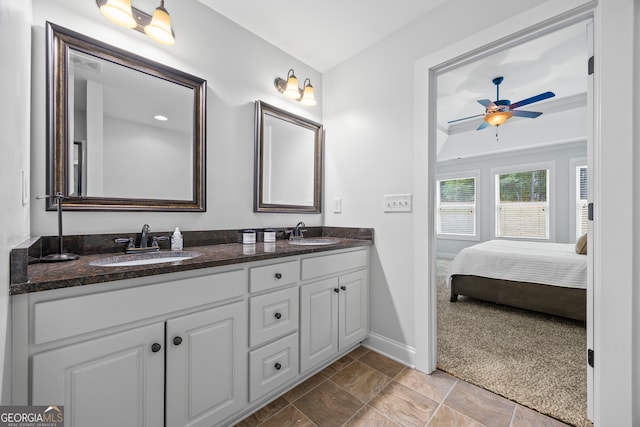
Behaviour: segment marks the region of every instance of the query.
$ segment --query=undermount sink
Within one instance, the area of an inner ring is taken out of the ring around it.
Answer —
[[[194,258],[200,256],[200,253],[191,251],[175,251],[171,252],[157,252],[141,254],[118,255],[100,259],[90,263],[90,265],[104,267],[117,267],[134,266],[154,264],[176,262]]]
[[[289,244],[296,245],[328,245],[338,243],[339,241],[335,239],[327,238],[306,238],[302,239],[298,239],[288,240]]]

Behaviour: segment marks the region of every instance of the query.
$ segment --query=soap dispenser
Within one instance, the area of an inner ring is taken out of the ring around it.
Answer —
[[[178,227],[176,227],[172,236],[171,237],[171,250],[175,251],[179,251],[183,249],[183,238],[181,233]]]

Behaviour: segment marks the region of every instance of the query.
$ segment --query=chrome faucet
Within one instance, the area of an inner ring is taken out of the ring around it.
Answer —
[[[300,221],[295,227],[293,231],[290,236],[290,239],[302,239],[303,237],[303,233],[307,231],[305,229],[301,229],[300,227],[304,227],[306,226],[304,222]]]
[[[148,224],[144,224],[141,231],[140,244],[138,248],[136,248],[134,243],[135,237],[125,237],[113,239],[115,243],[126,243],[127,246],[124,253],[135,253],[154,252],[159,251],[159,241],[169,240],[169,236],[153,236],[153,244],[149,247],[148,240],[148,234],[150,230],[150,226]]]
[[[147,235],[150,230],[150,226],[148,224],[144,224],[141,231],[140,248],[147,248],[148,244],[148,239]]]

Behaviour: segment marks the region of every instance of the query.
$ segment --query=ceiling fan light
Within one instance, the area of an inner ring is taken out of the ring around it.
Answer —
[[[175,38],[171,26],[171,22],[169,14],[164,7],[164,0],[162,0],[159,6],[154,11],[151,21],[144,29],[145,33],[156,42],[165,45],[170,46],[175,44]]]
[[[485,116],[484,120],[489,124],[493,126],[499,126],[505,123],[512,115],[512,111],[498,111],[489,113]]]
[[[102,14],[110,21],[120,26],[128,28],[135,28],[137,24],[133,16],[131,6],[131,0],[109,0],[99,8]]]

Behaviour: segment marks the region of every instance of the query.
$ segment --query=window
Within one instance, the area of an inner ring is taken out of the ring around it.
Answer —
[[[587,166],[583,165],[575,167],[575,176],[576,182],[575,186],[576,190],[576,201],[575,205],[576,221],[576,238],[587,232],[588,220],[588,180]]]
[[[470,177],[458,177],[451,179],[442,179],[437,181],[437,234],[449,237],[459,236],[462,237],[469,236],[476,237],[476,183],[477,179],[474,175]]]
[[[541,239],[549,239],[549,169],[537,169],[511,173],[499,173],[495,175],[496,195],[496,237],[534,238]]]

